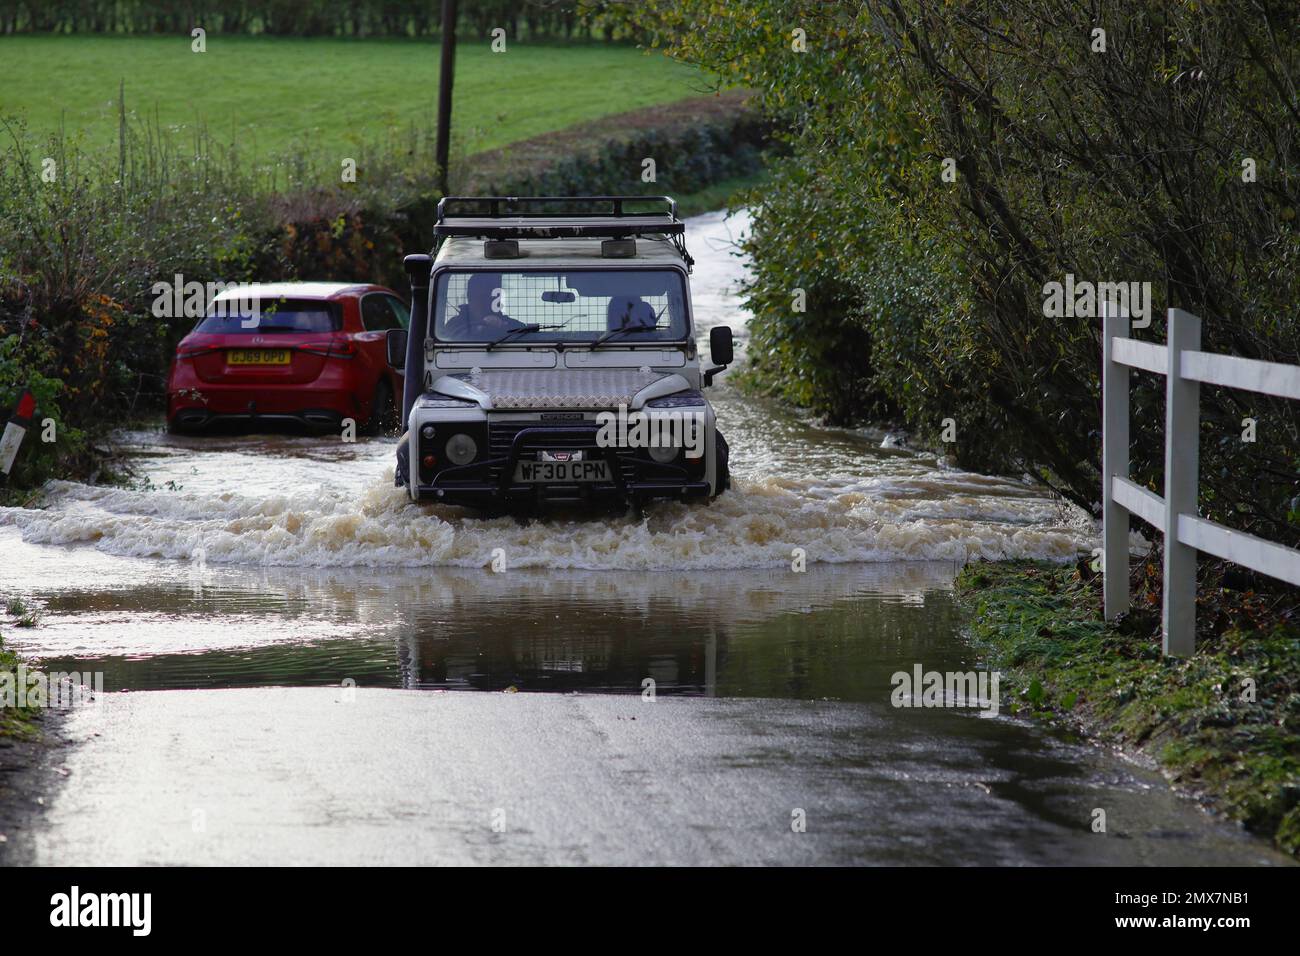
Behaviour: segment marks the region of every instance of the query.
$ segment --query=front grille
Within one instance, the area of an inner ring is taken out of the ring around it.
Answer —
[[[514,439],[518,432],[526,428],[547,427],[536,421],[511,421],[489,423],[489,450],[492,457],[504,456],[509,452]],[[562,448],[571,447],[575,441],[574,433],[570,432],[556,435],[536,434],[528,438],[528,444],[535,448]],[[597,430],[593,425],[590,430],[593,443]],[[581,427],[584,423],[575,423],[575,427]]]
[[[555,426],[569,428],[586,427],[590,437],[584,438],[571,431],[556,434],[536,433],[525,440],[526,446],[520,457],[532,457],[529,452],[543,448],[566,449],[595,443],[598,427],[590,423],[575,423],[571,426]],[[489,422],[488,436],[489,456],[493,458],[505,457],[509,454],[514,440],[519,431],[526,428],[545,428],[550,425],[532,421]],[[636,479],[636,465],[624,462],[621,467],[624,479],[629,482]],[[495,466],[489,469],[489,479],[495,481],[500,478],[501,466]],[[633,454],[630,450],[622,449],[619,454]]]

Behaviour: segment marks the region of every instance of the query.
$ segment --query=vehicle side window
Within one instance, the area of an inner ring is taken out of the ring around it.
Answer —
[[[405,329],[409,328],[410,320],[410,314],[406,304],[399,299],[392,297],[386,297],[389,305],[395,314],[398,327]]]
[[[398,327],[396,316],[387,301],[388,297],[380,294],[369,294],[362,298],[362,320],[364,329],[369,332],[382,331]]]

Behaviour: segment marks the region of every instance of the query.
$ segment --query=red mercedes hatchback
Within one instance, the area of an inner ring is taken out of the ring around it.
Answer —
[[[402,392],[402,375],[389,367],[386,360],[386,331],[409,326],[409,308],[393,291],[378,285],[305,282],[248,285],[217,294],[196,327],[179,343],[168,380],[168,425],[174,431],[198,431],[220,421],[246,425],[290,420],[314,428],[338,429],[343,419],[353,419],[361,430],[375,431],[394,426]]]

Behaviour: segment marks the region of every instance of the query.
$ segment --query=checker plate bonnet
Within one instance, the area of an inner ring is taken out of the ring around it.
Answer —
[[[631,405],[635,395],[645,387],[671,374],[633,369],[570,370],[485,370],[476,374],[454,376],[487,394],[494,409],[612,408],[622,405]]]

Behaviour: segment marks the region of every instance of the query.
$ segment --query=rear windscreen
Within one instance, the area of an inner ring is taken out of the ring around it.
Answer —
[[[247,304],[236,299],[215,301],[209,308],[209,314],[194,328],[196,333],[223,334],[250,334],[303,332],[314,333],[337,331],[342,328],[341,303],[328,301],[281,298],[257,301],[256,308],[249,308]]]

